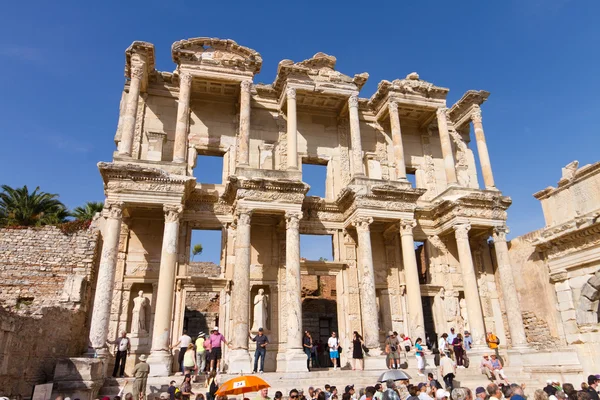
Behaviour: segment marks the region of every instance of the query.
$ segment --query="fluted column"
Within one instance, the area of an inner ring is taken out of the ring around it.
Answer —
[[[298,169],[297,140],[297,123],[296,100],[296,89],[292,88],[287,88],[286,92],[287,100],[287,159],[288,169]]]
[[[188,73],[180,73],[180,79],[179,96],[177,114],[176,128],[175,133],[174,152],[173,161],[179,163],[184,163],[187,151],[187,145],[189,121],[190,109],[190,100],[192,80],[192,76]]]
[[[230,371],[235,373],[242,372],[247,373],[251,372],[251,359],[248,350],[248,334],[250,326],[250,267],[251,245],[251,218],[252,210],[238,207],[237,212],[237,222],[234,252],[235,256],[235,262],[233,274],[233,284],[231,292],[231,302],[232,330],[231,339],[232,349],[229,356]]]
[[[402,253],[405,274],[407,298],[408,302],[408,315],[404,317],[408,320],[409,334],[416,340],[417,337],[425,338],[424,317],[422,305],[419,276],[414,244],[413,229],[416,225],[416,220],[402,220],[400,223],[400,230]]]
[[[354,94],[350,96],[348,101],[349,113],[350,130],[352,150],[352,176],[360,176],[364,175],[363,160],[362,148],[360,132],[360,125],[358,109],[358,94]]]
[[[480,164],[481,166],[484,182],[486,188],[495,188],[495,185],[487,145],[484,133],[482,122],[481,110],[479,106],[476,106],[471,113],[471,117],[473,124],[475,133]]]
[[[448,185],[453,185],[457,184],[457,179],[451,141],[448,129],[447,117],[446,113],[448,109],[444,108],[438,108],[436,112],[440,139],[445,171]]]
[[[398,180],[406,180],[406,169],[402,139],[401,126],[398,110],[398,104],[394,101],[388,102],[392,138],[394,155],[394,159],[396,167],[396,175]]]
[[[140,92],[141,83],[144,75],[144,70],[143,66],[135,65],[131,67],[131,76],[129,90],[126,103],[125,112],[122,118],[122,126],[121,139],[119,149],[119,154],[129,156],[131,156],[136,123],[136,119]]]
[[[106,344],[109,326],[110,314],[112,301],[115,272],[117,261],[119,240],[122,221],[122,203],[106,202],[104,212],[107,218],[103,236],[103,244],[94,299],[91,324],[89,338],[91,346],[99,353],[106,354]]]
[[[250,125],[251,105],[250,107],[251,95],[251,89],[252,81],[248,80],[241,81],[240,104],[240,112],[239,135],[238,140],[239,162],[240,165],[245,166],[249,165],[249,147]]]
[[[469,223],[455,225],[454,227],[459,259],[461,267],[463,285],[471,336],[473,337],[473,341],[474,347],[480,347],[485,345],[485,327],[482,309],[480,302],[476,273],[474,267],[469,241],[469,237],[468,233],[471,228]]]
[[[377,300],[375,286],[374,270],[370,232],[369,226],[373,222],[373,218],[369,217],[356,217],[352,223],[356,227],[358,239],[359,253],[358,260],[360,264],[359,271],[363,272],[360,278],[361,317],[365,344],[369,349],[378,349],[380,345],[379,340],[379,328],[377,304]]]
[[[179,222],[183,207],[179,205],[164,205],[163,208],[165,221],[163,234],[160,264],[154,321],[151,353],[148,362],[151,366],[150,376],[167,376],[171,371],[172,358],[169,350],[172,338],[171,326],[174,298],[174,288],[177,265],[179,230]]]
[[[521,309],[508,252],[506,237],[509,229],[505,226],[494,228],[493,236],[494,246],[498,267],[498,273],[506,311],[508,326],[512,343],[512,347],[527,347],[527,340],[523,322]]]

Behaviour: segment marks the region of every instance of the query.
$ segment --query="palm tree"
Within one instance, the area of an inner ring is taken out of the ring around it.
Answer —
[[[26,185],[21,188],[13,188],[7,185],[1,185],[2,191],[0,194],[0,226],[36,226],[56,224],[65,222],[68,212],[65,206],[58,199],[58,195],[39,191],[39,187],[30,193]]]
[[[192,252],[193,256],[192,257],[192,261],[193,261],[195,256],[201,254],[203,250],[203,246],[199,243],[193,246]]]
[[[76,207],[70,215],[80,221],[85,221],[92,220],[97,213],[101,212],[103,208],[103,202],[86,202],[84,206]]]

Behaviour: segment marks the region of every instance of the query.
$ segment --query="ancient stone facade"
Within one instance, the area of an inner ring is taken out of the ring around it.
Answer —
[[[34,384],[52,381],[56,362],[61,357],[78,356],[87,351],[87,335],[89,324],[89,312],[98,260],[99,232],[93,229],[66,235],[57,228],[50,227],[19,229],[0,229],[0,337],[0,396],[31,395]]]

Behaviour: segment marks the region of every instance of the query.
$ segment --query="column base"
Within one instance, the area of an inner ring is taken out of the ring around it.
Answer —
[[[380,370],[387,369],[386,361],[387,357],[385,354],[381,354],[381,350],[378,348],[374,349],[370,349],[369,355],[365,354],[363,361],[365,370]],[[401,361],[402,363],[402,358]]]
[[[228,370],[227,370],[229,374],[252,374],[252,358],[249,353],[247,349],[235,349],[229,351],[227,359],[228,361]]]
[[[288,349],[283,355],[283,362],[280,367],[279,356],[278,354],[278,372],[308,372],[307,365],[307,358],[306,354],[300,349]]]
[[[167,351],[163,350],[153,351],[147,359],[147,363],[149,364],[150,368],[149,376],[154,377],[163,377],[170,376],[172,369],[173,358],[171,353]]]

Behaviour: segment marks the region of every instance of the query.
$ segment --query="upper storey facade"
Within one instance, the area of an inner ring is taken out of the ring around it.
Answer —
[[[263,178],[302,181],[302,164],[327,165],[326,201],[338,200],[348,185],[359,182],[389,185],[400,189],[413,187],[406,176],[413,174],[416,187],[424,193],[421,199],[433,199],[451,187],[480,189],[475,164],[475,156],[471,148],[471,121],[474,129],[485,189],[496,190],[482,127],[480,106],[490,94],[484,91],[469,91],[455,104],[448,108],[446,103],[447,89],[422,80],[415,72],[405,78],[380,82],[376,92],[369,99],[358,96],[369,75],[365,73],[349,76],[335,70],[336,58],[319,52],[306,61],[281,60],[274,83],[266,85],[254,82],[255,75],[261,71],[262,59],[259,53],[230,40],[197,38],[175,42],[172,47],[172,57],[177,67],[173,73],[156,71],[154,45],[144,42],[135,42],[127,49],[125,74],[128,79],[123,90],[118,127],[115,139],[118,149],[114,156],[114,164],[133,163],[161,169],[173,175],[192,177],[198,155],[223,155],[223,186],[216,189],[223,193],[230,177]]]

